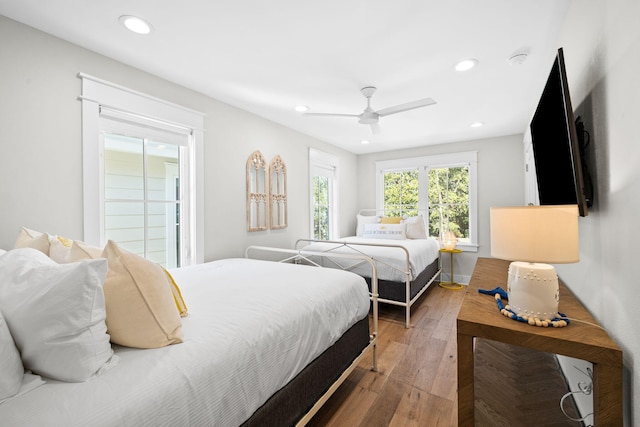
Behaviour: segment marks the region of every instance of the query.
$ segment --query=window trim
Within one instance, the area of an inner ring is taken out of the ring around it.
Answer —
[[[330,177],[331,181],[330,196],[329,239],[334,239],[338,237],[338,211],[339,169],[339,158],[333,155],[313,148],[309,148],[309,192],[310,196],[309,201],[310,210],[309,221],[309,234],[310,238],[314,238],[314,209],[315,207],[313,189],[313,177],[318,174],[314,172],[318,169],[333,172]]]
[[[429,168],[465,166],[469,166],[469,242],[459,242],[457,247],[467,252],[477,252],[479,246],[478,241],[478,200],[477,177],[477,151],[453,153],[380,161],[376,161],[376,209],[382,211],[384,207],[384,173],[389,171],[412,170],[419,169],[419,200],[418,209],[423,212],[428,212],[428,176],[427,172]],[[424,181],[425,185],[421,185]]]
[[[103,201],[103,169],[101,140],[100,135],[101,108],[109,109],[113,114],[127,117],[141,126],[150,125],[161,127],[173,132],[190,134],[188,145],[189,156],[188,163],[189,170],[188,187],[191,209],[189,213],[189,245],[184,250],[185,258],[182,265],[187,265],[204,262],[204,238],[202,232],[196,232],[204,229],[204,158],[203,154],[204,114],[124,87],[83,73],[79,73],[82,83],[82,94],[79,98],[82,102],[83,189],[84,239],[87,243],[102,246],[101,235],[104,228]]]

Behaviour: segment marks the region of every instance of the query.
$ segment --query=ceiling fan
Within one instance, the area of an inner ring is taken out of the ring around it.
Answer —
[[[367,106],[362,113],[358,114],[321,113],[308,112],[303,114],[307,115],[345,117],[357,117],[359,123],[370,125],[373,134],[377,134],[380,130],[378,122],[380,117],[382,117],[410,110],[435,104],[437,102],[431,98],[426,98],[378,110],[373,110],[370,105],[371,98],[375,93],[378,88],[371,86],[367,86],[360,90],[363,95],[367,100]]]

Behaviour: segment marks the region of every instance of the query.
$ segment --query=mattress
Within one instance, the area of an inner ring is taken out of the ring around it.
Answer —
[[[344,238],[331,242],[313,242],[299,249],[314,252],[330,252],[352,254],[363,253],[374,258],[378,274],[378,279],[404,283],[406,279],[406,253],[400,246],[406,249],[409,254],[410,280],[414,281],[424,269],[439,257],[439,244],[434,238],[420,239],[407,239],[397,240],[365,238],[352,236]],[[371,277],[371,267],[368,263],[354,260],[313,259],[326,267],[339,267],[355,273],[364,277]],[[345,246],[341,243],[356,244],[351,246]]]
[[[159,426],[190,425],[238,426],[305,367],[339,339],[346,330],[369,314],[369,295],[364,278],[338,270],[246,259],[227,259],[171,271],[189,307],[189,314],[183,321],[184,343],[162,348],[144,350],[113,346],[120,361],[114,368],[85,383],[64,383],[46,379],[45,384],[28,393],[0,404],[0,423],[13,426]]]

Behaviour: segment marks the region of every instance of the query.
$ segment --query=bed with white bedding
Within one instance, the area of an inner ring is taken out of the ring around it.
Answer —
[[[421,216],[406,219],[402,224],[380,224],[381,217],[358,214],[357,235],[333,240],[298,239],[295,248],[310,253],[327,254],[331,253],[361,255],[371,258],[375,263],[378,277],[379,297],[377,301],[405,307],[405,326],[409,328],[411,307],[436,279],[440,273],[439,254],[439,243],[434,239],[426,235],[425,225]],[[317,262],[322,266],[340,269],[356,273],[368,279],[371,277],[371,267],[361,260],[318,258]],[[379,235],[386,238],[374,238]],[[309,255],[310,259],[314,260],[313,256]]]
[[[189,315],[182,319],[183,342],[160,348],[140,349],[112,345],[119,362],[112,368],[85,382],[63,382],[42,378],[45,384],[0,404],[0,424],[10,426],[210,426],[264,425],[264,419],[279,420],[277,425],[290,425],[302,419],[304,424],[314,410],[313,404],[344,371],[349,372],[366,351],[375,348],[375,332],[369,333],[370,296],[365,281],[357,275],[337,270],[248,259],[226,259],[170,271],[189,307]],[[290,396],[301,394],[295,389],[286,394],[289,386],[306,387],[309,382],[318,383],[318,376],[327,378],[322,388],[300,407],[287,408]],[[322,359],[341,343],[345,349],[338,365],[327,369]],[[320,368],[310,378],[303,376],[311,366],[320,363]],[[273,402],[279,394],[285,397]],[[359,326],[360,332],[352,332]]]

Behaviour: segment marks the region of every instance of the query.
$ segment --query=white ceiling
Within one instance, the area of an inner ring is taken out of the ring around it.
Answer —
[[[175,1],[143,0],[0,0],[0,14],[61,38],[358,154],[433,144],[522,133],[531,117],[558,47],[555,43],[570,0],[191,0]],[[431,96],[438,104],[380,118],[380,134],[372,135],[369,128],[353,118],[304,116],[294,111],[295,105],[306,104],[315,112],[359,114],[367,104],[359,89],[371,85],[378,88],[371,105],[376,110]],[[137,15],[151,22],[155,31],[144,37],[128,31],[117,21],[120,15]],[[453,71],[454,63],[463,58],[477,58],[479,65],[467,73]],[[522,65],[511,65],[507,58],[521,50],[530,54]],[[485,126],[471,129],[470,124],[481,120]],[[371,141],[367,146],[360,143],[363,139]]]

